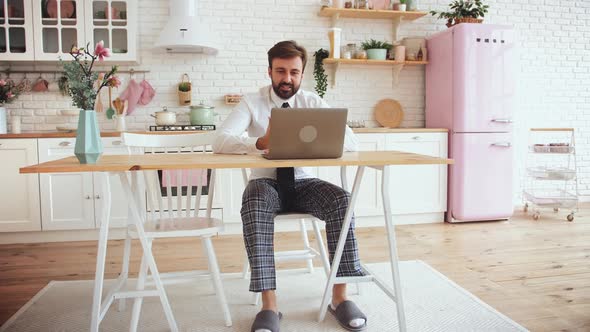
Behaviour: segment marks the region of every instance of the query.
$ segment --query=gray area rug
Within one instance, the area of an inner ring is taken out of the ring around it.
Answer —
[[[524,328],[484,303],[422,261],[403,261],[400,268],[408,331],[527,331]],[[250,304],[252,298],[248,290],[248,281],[233,274],[224,276],[224,286],[232,314],[233,326],[229,328],[224,326],[223,316],[209,281],[204,279],[177,284],[169,284],[166,288],[177,323],[181,331],[249,331],[254,316],[258,312],[258,308]],[[0,328],[0,331],[88,331],[93,288],[93,281],[53,281]],[[311,274],[301,271],[281,271],[278,275],[278,290],[279,307],[284,316],[280,326],[282,332],[344,331],[329,313],[323,323],[317,322],[317,314],[327,277],[317,268],[315,273]],[[361,284],[361,294],[350,296],[368,316],[369,331],[398,331],[398,325],[395,304],[378,287],[371,283]],[[169,331],[159,298],[145,298],[141,313],[139,331]],[[118,313],[116,304],[111,307],[101,324],[101,331],[128,331],[131,314],[132,301],[128,300],[127,311]],[[388,263],[368,264],[368,268],[383,279],[392,282]]]

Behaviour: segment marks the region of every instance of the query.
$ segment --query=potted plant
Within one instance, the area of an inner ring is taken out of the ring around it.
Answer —
[[[191,104],[191,99],[192,87],[188,74],[184,73],[183,76],[182,81],[178,84],[178,88],[179,104],[182,106],[186,106]]]
[[[447,27],[462,23],[483,23],[483,18],[488,11],[489,6],[484,4],[482,0],[456,0],[449,4],[451,11],[444,12],[442,11],[430,11],[430,14],[434,16],[438,15],[438,19],[447,19]]]
[[[406,11],[407,7],[406,2],[406,0],[399,0],[399,3],[394,3],[393,8],[394,10],[399,11]]]
[[[314,68],[314,76],[316,83],[315,90],[320,97],[323,98],[326,92],[327,86],[327,75],[323,66],[323,60],[329,57],[329,53],[326,49],[321,48],[314,53],[315,57]]]
[[[361,47],[366,50],[368,59],[377,60],[385,60],[387,55],[387,51],[392,48],[392,44],[385,41],[379,41],[372,39],[368,40],[370,41],[365,41],[361,43]]]

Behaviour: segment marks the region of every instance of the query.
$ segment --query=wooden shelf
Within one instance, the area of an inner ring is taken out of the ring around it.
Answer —
[[[323,60],[323,64],[327,65],[328,64],[333,65],[332,76],[332,87],[336,87],[336,80],[337,74],[340,64],[349,65],[374,65],[391,66],[393,70],[394,82],[396,84],[398,83],[398,79],[399,73],[404,66],[426,65],[429,61],[405,61],[383,60],[355,59],[327,58]]]
[[[405,61],[383,60],[356,59],[343,59],[327,58],[323,60],[323,64],[336,64],[334,63],[357,65],[393,65],[391,66],[398,65],[425,65],[429,63],[426,61]]]
[[[392,19],[403,18],[404,20],[411,21],[426,15],[428,14],[428,12],[410,11],[377,10],[357,9],[323,7],[319,12],[319,16],[328,17],[334,17],[335,15],[339,15],[339,17],[348,18],[380,19]]]

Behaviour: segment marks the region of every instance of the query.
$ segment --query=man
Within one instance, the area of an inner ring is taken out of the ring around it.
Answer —
[[[243,194],[241,214],[243,223],[244,240],[251,268],[250,292],[262,292],[262,310],[258,313],[252,326],[252,331],[278,331],[281,314],[278,310],[275,293],[276,285],[273,239],[274,231],[274,217],[281,212],[296,211],[302,213],[309,213],[326,222],[326,229],[331,262],[333,259],[350,195],[340,187],[313,177],[303,168],[284,168],[280,169],[253,169],[249,182]],[[269,148],[269,120],[272,108],[290,107],[305,108],[330,107],[320,97],[313,93],[300,90],[300,86],[307,59],[306,50],[293,41],[282,41],[273,46],[268,52],[268,72],[272,85],[261,88],[257,93],[245,95],[218,130],[218,135],[213,146],[213,152],[238,154],[255,153],[264,153]],[[337,317],[341,325],[352,332],[366,329],[366,317],[346,295],[346,284],[338,284],[333,287],[332,302],[329,309]],[[347,238],[337,276],[362,276],[361,272],[353,220]],[[358,142],[351,129],[347,127],[344,144],[345,150],[356,150]],[[290,186],[288,180],[282,180],[289,171],[294,172],[295,181]],[[248,138],[242,135],[247,130]]]

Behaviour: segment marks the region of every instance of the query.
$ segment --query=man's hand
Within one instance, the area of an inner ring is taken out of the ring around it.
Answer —
[[[264,136],[258,138],[256,142],[256,148],[259,150],[268,150],[269,146],[270,138],[270,117],[269,120],[269,124],[267,128],[266,132]]]

